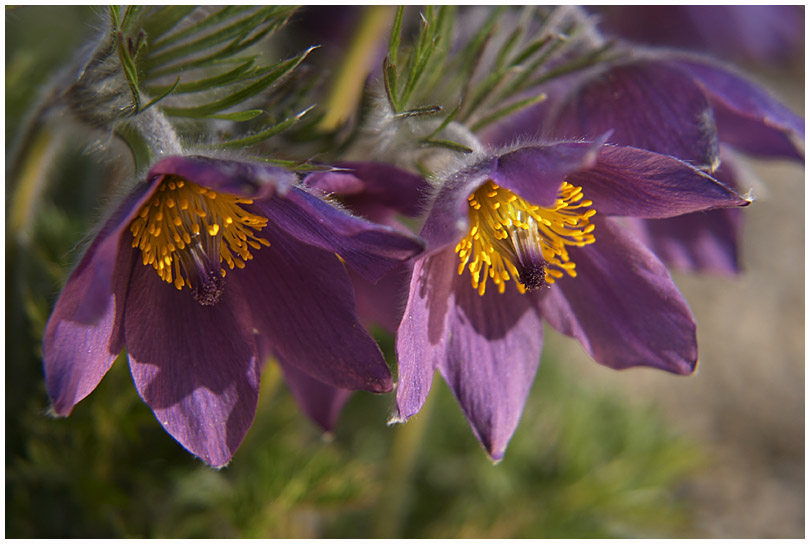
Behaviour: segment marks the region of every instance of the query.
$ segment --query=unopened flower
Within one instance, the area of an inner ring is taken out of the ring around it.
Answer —
[[[227,464],[252,423],[257,403],[261,364],[265,357],[275,355],[288,374],[292,389],[310,415],[326,427],[331,420],[309,395],[321,383],[340,389],[385,392],[392,388],[391,375],[376,344],[357,322],[351,285],[344,263],[371,280],[381,277],[392,267],[421,250],[419,240],[350,215],[296,186],[297,177],[290,172],[260,164],[195,157],[174,156],[160,161],[104,224],[68,281],[47,324],[43,348],[47,384],[56,414],[65,415],[96,386],[125,347],[136,388],[168,433],[211,466]]]
[[[517,138],[542,132],[544,136],[558,138],[591,138],[610,131],[609,143],[641,148],[676,157],[712,174],[735,189],[732,163],[720,170],[721,144],[740,152],[767,158],[804,159],[804,122],[760,87],[725,66],[698,56],[681,53],[641,51],[621,61],[600,65],[590,70],[558,80],[534,92],[545,92],[547,101],[491,127],[482,138],[491,145],[510,143]],[[710,270],[734,273],[739,270],[738,254],[739,210],[724,209],[671,220],[664,219],[637,225],[667,263],[690,270]]]
[[[396,338],[399,372],[397,391],[398,418],[404,421],[419,411],[431,387],[434,371],[438,369],[456,396],[477,437],[494,460],[500,459],[515,429],[541,357],[543,318],[559,332],[576,338],[597,362],[618,369],[642,365],[680,374],[692,373],[698,359],[693,315],[662,263],[612,216],[667,217],[711,208],[746,205],[749,201],[701,171],[675,158],[635,148],[583,143],[560,143],[517,148],[488,158],[449,176],[435,198],[421,233],[429,245],[426,253],[416,259],[407,304]]]

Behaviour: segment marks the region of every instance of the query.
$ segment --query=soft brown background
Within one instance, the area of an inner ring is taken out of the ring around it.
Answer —
[[[617,372],[592,363],[577,344],[556,336],[550,340],[589,386],[626,393],[630,402],[637,402],[641,408],[652,404],[660,408],[673,428],[702,443],[708,454],[705,467],[683,490],[692,505],[694,537],[757,538],[803,538],[805,525],[804,482],[805,443],[804,370],[804,238],[805,178],[803,166],[789,161],[743,161],[757,179],[742,185],[753,189],[755,201],[745,212],[742,259],[746,271],[738,278],[673,274],[697,317],[700,355],[699,371],[693,376],[683,378],[643,368]],[[804,111],[802,77],[766,81],[797,112]]]

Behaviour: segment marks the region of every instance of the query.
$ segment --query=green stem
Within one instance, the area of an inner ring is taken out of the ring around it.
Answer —
[[[26,244],[30,241],[31,230],[34,223],[33,218],[49,180],[48,173],[49,169],[53,164],[53,160],[63,143],[62,138],[49,129],[42,126],[30,139],[24,153],[18,158],[18,163],[12,169],[11,184],[14,188],[11,194],[9,213],[9,231],[19,243]]]
[[[152,162],[152,154],[148,145],[141,136],[139,132],[132,127],[132,125],[126,123],[116,128],[116,133],[127,145],[132,155],[133,160],[135,164],[135,171],[137,172],[144,168]]]
[[[419,413],[406,423],[398,424],[396,428],[396,433],[391,450],[388,477],[375,513],[375,520],[372,534],[374,538],[402,538],[401,531],[405,518],[407,502],[410,494],[413,474],[421,447],[430,418],[431,410],[434,400],[429,396]]]
[[[392,21],[393,8],[389,6],[369,6],[364,8],[364,13],[353,39],[337,73],[325,102],[325,115],[320,124],[320,128],[325,131],[334,130],[349,118],[359,103],[364,82],[371,69],[371,65],[383,41]]]
[[[157,160],[164,156],[180,154],[184,151],[172,126],[164,115],[158,108],[145,110],[117,125],[114,132],[126,143],[130,150],[135,164],[135,171],[139,172],[150,166]]]

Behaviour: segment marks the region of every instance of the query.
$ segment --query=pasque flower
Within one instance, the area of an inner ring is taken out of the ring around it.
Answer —
[[[804,50],[804,7],[799,5],[649,5],[630,8],[623,6],[606,6],[589,8],[600,15],[600,26],[605,32],[623,37],[637,43],[672,47],[706,53],[734,60],[744,60],[761,64],[790,61]]]
[[[609,142],[642,148],[676,157],[708,172],[731,187],[736,188],[734,161],[721,160],[721,147],[760,157],[804,160],[804,122],[767,92],[732,69],[700,56],[677,52],[636,50],[617,61],[597,66],[580,74],[559,79],[537,92],[546,92],[548,100],[493,127],[481,137],[492,145],[509,143],[521,136],[542,134],[554,138],[591,138],[611,130]],[[741,210],[723,209],[674,219],[635,222],[635,227],[664,261],[688,270],[710,270],[734,273],[740,270],[737,253]]]
[[[576,338],[597,362],[618,369],[644,365],[683,375],[693,372],[697,359],[694,317],[662,263],[612,216],[659,218],[722,207],[747,205],[749,201],[707,174],[676,158],[636,148],[597,143],[569,142],[519,147],[486,157],[448,176],[435,197],[421,233],[429,248],[415,261],[408,300],[395,342],[400,366],[397,393],[398,420],[405,420],[419,411],[429,392],[437,368],[454,393],[479,440],[493,460],[500,459],[516,427],[540,359],[543,337],[543,320],[562,333]]]
[[[296,174],[262,164],[189,156],[172,156],[157,163],[104,224],[65,285],[47,325],[43,347],[47,385],[56,414],[65,415],[97,385],[124,347],[136,388],[164,428],[187,449],[215,467],[228,463],[252,423],[257,403],[261,362],[271,354],[280,362],[292,390],[306,412],[326,428],[333,423],[329,400],[317,395],[323,389],[390,391],[391,375],[376,344],[357,322],[351,285],[344,263],[372,282],[422,249],[421,240],[353,216],[300,188]]]

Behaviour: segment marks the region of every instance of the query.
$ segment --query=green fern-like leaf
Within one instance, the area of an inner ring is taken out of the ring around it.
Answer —
[[[285,25],[296,8],[289,6],[228,6],[221,8],[168,6],[140,8],[111,8],[110,16],[118,36],[119,55],[122,67],[133,94],[133,109],[136,113],[150,107],[158,107],[168,116],[190,120],[177,125],[180,131],[186,130],[190,138],[195,138],[207,120],[224,120],[233,122],[235,137],[227,141],[213,144],[229,147],[246,146],[262,141],[293,125],[302,115],[279,114],[268,109],[274,105],[285,113],[301,105],[273,97],[274,91],[282,81],[301,81],[290,77],[315,47],[276,63],[267,63],[262,60],[263,52],[255,47]],[[306,93],[290,85],[284,91],[298,97]],[[265,119],[285,119],[264,127],[259,122],[264,114]],[[247,129],[239,124],[249,122],[250,132],[246,137]]]

